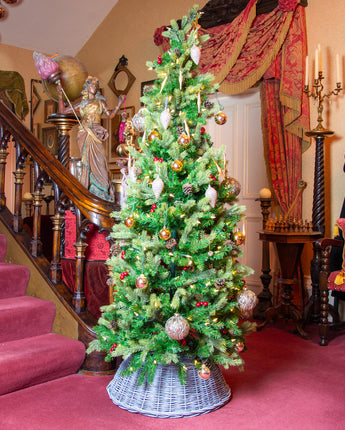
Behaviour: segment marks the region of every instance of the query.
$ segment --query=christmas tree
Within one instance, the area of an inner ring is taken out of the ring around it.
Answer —
[[[208,359],[226,367],[230,365],[242,366],[242,359],[239,354],[245,347],[245,335],[254,327],[250,322],[242,320],[240,297],[244,298],[245,277],[252,271],[238,262],[241,252],[241,242],[237,236],[237,225],[243,216],[243,208],[236,203],[238,184],[227,176],[224,150],[214,151],[210,137],[205,128],[207,119],[216,113],[216,122],[223,123],[227,118],[208,97],[216,92],[212,74],[199,74],[197,70],[200,56],[200,46],[205,38],[198,35],[198,13],[196,5],[179,25],[174,21],[162,35],[170,39],[170,49],[147,66],[158,74],[152,89],[141,98],[145,106],[143,110],[143,135],[138,139],[140,149],[130,148],[130,159],[135,161],[130,167],[126,201],[120,211],[112,214],[116,221],[110,237],[118,244],[108,263],[112,270],[112,280],[114,287],[114,302],[102,308],[102,315],[95,329],[97,337],[88,350],[102,350],[107,352],[106,361],[119,356],[131,357],[130,366],[123,372],[124,376],[141,369],[139,385],[147,378],[149,384],[153,381],[157,364],[176,363],[181,383],[185,383],[186,375],[185,358],[192,359],[201,377],[207,379],[209,371],[205,363]]]

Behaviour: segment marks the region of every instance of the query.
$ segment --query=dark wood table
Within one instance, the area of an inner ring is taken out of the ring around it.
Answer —
[[[322,233],[318,232],[281,232],[261,231],[259,235],[260,240],[274,243],[276,248],[280,266],[281,278],[277,281],[282,285],[283,291],[281,303],[276,306],[268,308],[265,313],[265,321],[259,328],[263,327],[270,321],[278,317],[282,317],[286,319],[292,319],[300,336],[306,339],[310,339],[309,335],[303,330],[303,318],[302,314],[297,307],[292,301],[293,299],[292,286],[297,284],[296,277],[300,263],[301,256],[305,243],[312,243],[322,238]]]

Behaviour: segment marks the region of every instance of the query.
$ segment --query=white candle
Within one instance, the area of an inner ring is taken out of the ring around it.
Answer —
[[[309,65],[308,56],[306,56],[305,65],[305,86],[308,86],[308,79],[309,69]]]
[[[318,54],[318,50],[316,48],[315,53],[315,70],[314,79],[317,80],[318,78],[318,68],[319,70],[318,62],[319,58]]]
[[[319,58],[318,71],[322,71],[322,61],[321,46],[322,45],[318,44],[318,50]]]
[[[336,82],[339,83],[341,82],[340,71],[340,65],[339,54],[336,54]]]

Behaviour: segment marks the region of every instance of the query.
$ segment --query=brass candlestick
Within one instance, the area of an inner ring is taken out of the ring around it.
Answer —
[[[318,112],[318,116],[317,120],[318,124],[316,128],[310,131],[312,132],[321,133],[325,135],[329,135],[333,134],[333,132],[324,128],[322,124],[323,120],[322,114],[323,112],[323,103],[326,98],[330,98],[333,95],[338,95],[342,89],[341,82],[337,82],[335,89],[327,93],[323,93],[324,88],[322,82],[324,78],[322,71],[318,71],[318,78],[314,80],[313,89],[314,87],[315,91],[309,91],[309,85],[304,85],[304,91],[308,97],[312,97],[315,101],[316,99],[318,104],[317,110]],[[311,134],[306,134],[309,136]]]

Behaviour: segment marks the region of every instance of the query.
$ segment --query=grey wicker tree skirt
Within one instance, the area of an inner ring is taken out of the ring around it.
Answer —
[[[157,365],[157,371],[152,385],[147,385],[146,381],[140,386],[137,385],[137,381],[140,371],[134,372],[130,376],[124,377],[120,376],[121,371],[127,368],[130,360],[130,358],[122,362],[113,379],[107,387],[108,394],[112,401],[118,406],[129,411],[153,417],[166,418],[175,418],[196,416],[210,412],[219,408],[228,402],[231,396],[231,391],[229,387],[226,383],[219,368],[214,362],[206,362],[211,371],[210,379],[204,380],[199,377],[198,372],[192,363],[185,361],[187,368],[187,381],[185,385],[181,385],[179,380],[176,366],[174,364],[166,365]]]

